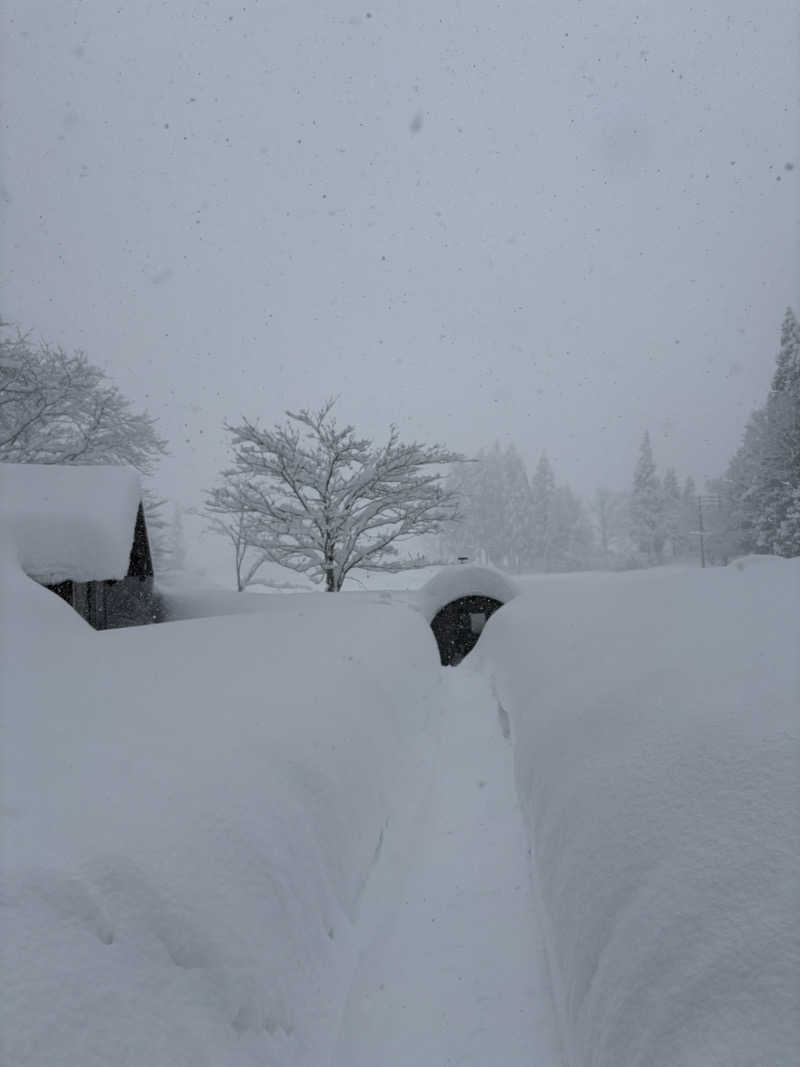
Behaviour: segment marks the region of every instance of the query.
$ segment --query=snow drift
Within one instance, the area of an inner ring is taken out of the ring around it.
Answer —
[[[588,576],[581,581],[540,582],[489,622],[475,656],[493,675],[499,702],[511,716],[518,791],[532,845],[534,872],[563,1041],[571,1067],[654,1067],[789,1064],[800,1047],[798,1000],[798,757],[800,560],[763,559],[722,569],[671,575]]]
[[[18,1067],[260,1065],[320,1065],[332,1045],[358,948],[360,899],[380,858],[402,841],[427,788],[436,733],[439,672],[434,642],[419,618],[407,608],[341,597],[274,598],[271,612],[94,634],[64,602],[27,579],[6,558],[0,585],[0,701],[3,707],[2,1020],[5,1061]]]

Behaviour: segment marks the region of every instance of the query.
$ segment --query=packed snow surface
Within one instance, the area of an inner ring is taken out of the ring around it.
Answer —
[[[387,879],[403,888],[396,908],[364,951],[350,994],[333,1063],[337,1067],[408,1067],[415,1064],[520,1067],[557,1067],[561,1064],[540,930],[534,919],[524,825],[515,796],[511,748],[507,721],[500,715],[486,678],[465,668],[446,671],[445,710],[433,789],[416,847],[401,870],[385,869],[382,881],[370,887],[368,904],[382,897]]]
[[[795,1062],[800,1043],[798,912],[800,813],[798,798],[800,678],[800,560],[743,560],[726,568],[661,575],[596,576],[560,581],[530,581],[525,595],[491,619],[474,656],[492,678],[499,702],[510,716],[518,791],[534,857],[533,877],[547,948],[563,1041],[571,1067],[774,1065]]]
[[[135,471],[117,466],[69,466],[1,463],[0,468],[0,522],[16,546],[20,565],[24,572],[44,583],[51,584],[70,579],[78,581],[121,579],[127,575],[137,512],[141,498],[139,476]]]

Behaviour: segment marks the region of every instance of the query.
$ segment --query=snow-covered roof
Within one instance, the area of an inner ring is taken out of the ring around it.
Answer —
[[[469,565],[452,565],[444,568],[425,584],[417,593],[412,603],[430,622],[441,609],[454,600],[468,596],[481,596],[495,599],[504,604],[520,594],[519,586],[507,576],[494,568]]]
[[[0,522],[15,545],[20,565],[29,576],[48,584],[66,580],[85,581],[123,578],[127,574],[141,492],[138,474],[133,470],[116,466],[71,466],[23,464],[0,464]]]

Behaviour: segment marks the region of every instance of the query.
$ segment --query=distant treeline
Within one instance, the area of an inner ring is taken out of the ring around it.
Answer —
[[[516,446],[496,444],[479,452],[471,463],[456,463],[449,472],[448,482],[461,501],[461,519],[451,524],[438,539],[437,551],[446,558],[466,557],[518,572],[637,568],[700,556],[701,534],[707,563],[726,563],[734,554],[767,553],[788,556],[800,555],[800,328],[793,311],[787,308],[772,384],[764,405],[751,414],[740,446],[723,476],[709,483],[700,495],[691,476],[681,482],[673,467],[659,475],[653,456],[649,433],[644,432],[629,492],[598,488],[587,505],[566,484],[558,484],[548,453],[543,453],[531,477]]]

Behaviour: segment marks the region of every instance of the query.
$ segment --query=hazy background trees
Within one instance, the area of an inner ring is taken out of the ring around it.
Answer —
[[[448,559],[462,556],[514,572],[581,570],[595,564],[595,544],[588,510],[567,485],[557,485],[552,465],[546,453],[541,456],[533,476],[529,477],[524,461],[514,444],[503,447],[496,443],[481,451],[468,463],[460,463],[449,471],[448,486],[460,499],[461,519],[450,524],[438,542],[439,551]]]
[[[634,467],[630,492],[601,486],[593,494],[590,506],[580,499],[568,484],[559,482],[548,454],[543,451],[531,475],[514,443],[503,448],[497,443],[479,452],[470,462],[454,466],[448,474],[448,484],[461,500],[461,518],[449,526],[436,543],[437,551],[449,560],[464,557],[515,572],[558,572],[591,569],[628,569],[699,558],[698,495],[691,475],[681,483],[677,471],[670,467],[660,477],[649,434],[645,430]],[[716,520],[715,515],[709,515],[708,534]]]

